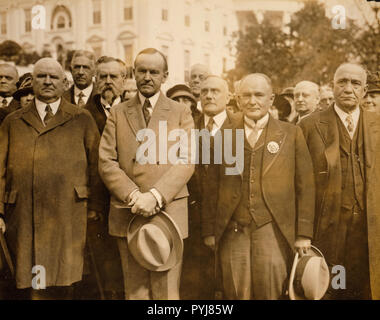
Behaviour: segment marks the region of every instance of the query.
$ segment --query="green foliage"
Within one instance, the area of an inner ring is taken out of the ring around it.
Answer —
[[[360,30],[352,21],[348,20],[346,29],[333,30],[331,21],[325,14],[325,9],[324,5],[315,1],[307,1],[301,10],[293,14],[291,21],[285,28],[286,32],[281,28],[272,25],[270,21],[264,20],[261,24],[252,23],[245,32],[241,32],[237,35],[237,52],[236,69],[228,75],[230,79],[237,79],[248,73],[261,72],[271,77],[277,92],[302,80],[309,80],[321,84],[325,84],[331,81],[334,73],[339,64],[348,60],[360,60],[358,42],[357,38],[360,34]]]
[[[6,61],[12,61],[16,63],[16,64],[19,62],[22,51],[22,50],[21,46],[14,41],[10,40],[5,40],[7,41],[3,41],[0,45],[0,59]]]

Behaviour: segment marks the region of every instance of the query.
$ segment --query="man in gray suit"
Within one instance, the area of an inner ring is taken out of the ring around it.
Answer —
[[[190,137],[190,132],[194,125],[190,109],[164,96],[160,90],[162,84],[166,81],[168,74],[167,62],[165,56],[154,48],[149,48],[140,52],[135,59],[134,71],[138,92],[131,100],[122,103],[112,108],[102,136],[99,151],[99,168],[100,174],[111,195],[111,201],[109,217],[109,233],[118,238],[118,242],[124,276],[125,295],[126,299],[179,299],[179,281],[181,270],[181,262],[168,271],[157,272],[148,270],[139,264],[130,253],[127,240],[127,231],[129,223],[134,214],[149,217],[157,213],[160,209],[164,209],[177,225],[183,238],[187,238],[188,232],[187,203],[188,191],[186,185],[194,171],[194,164],[176,164],[160,162],[141,164],[137,155],[141,143],[137,138],[143,129],[149,129],[154,132],[157,149],[162,139],[159,129],[162,123],[166,123],[168,130],[181,129]],[[174,145],[177,141],[167,141],[167,151]]]

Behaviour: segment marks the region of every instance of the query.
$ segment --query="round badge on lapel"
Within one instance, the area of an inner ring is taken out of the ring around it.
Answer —
[[[273,154],[278,152],[279,150],[279,146],[277,142],[272,141],[268,143],[267,148],[270,153],[274,153]]]

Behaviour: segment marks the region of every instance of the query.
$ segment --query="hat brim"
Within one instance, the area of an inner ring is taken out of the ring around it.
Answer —
[[[18,100],[18,102],[21,98],[23,96],[27,95],[31,93],[32,94],[34,94],[33,89],[32,87],[27,87],[20,89],[14,92],[14,94],[12,95],[14,99]]]
[[[189,99],[194,103],[196,104],[197,103],[195,97],[190,94],[189,92],[183,90],[179,90],[177,91],[170,96],[170,99],[172,99],[180,97],[185,97]]]
[[[299,252],[296,252],[293,264],[289,278],[289,285],[288,292],[290,300],[307,300],[307,298],[303,296],[301,296],[296,293],[294,289],[294,284],[293,286],[297,266],[300,259],[298,253]],[[316,246],[311,246],[312,253],[316,256],[323,257],[323,255],[320,250],[315,247]]]
[[[372,88],[374,89],[369,89],[368,88],[367,93],[374,93],[372,92],[376,93],[380,93],[380,88]]]
[[[151,271],[156,271],[156,272],[169,270],[176,266],[182,259],[183,253],[183,240],[179,229],[173,219],[165,212],[161,210],[161,212],[153,216],[148,218],[138,215],[134,216],[131,220],[128,227],[127,234],[128,248],[135,260],[143,267]],[[149,222],[155,223],[155,220],[159,220],[157,224],[160,228],[164,225],[167,229],[165,231],[171,233],[173,246],[169,256],[165,264],[158,266],[153,265],[148,262],[139,251],[137,248],[137,236],[138,232],[143,225]]]

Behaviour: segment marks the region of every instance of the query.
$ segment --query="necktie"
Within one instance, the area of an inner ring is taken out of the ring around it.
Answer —
[[[248,123],[245,124],[252,129],[252,131],[249,135],[248,138],[248,142],[250,145],[252,149],[253,149],[258,139],[258,135],[259,131],[265,127],[265,123],[260,125],[256,124],[257,125],[253,126]]]
[[[148,126],[149,120],[150,122],[151,115],[149,111],[150,111],[150,108],[152,108],[151,103],[150,103],[149,99],[146,98],[143,106],[142,109],[144,116],[145,121],[147,126]]]
[[[206,128],[209,132],[211,136],[211,134],[213,129],[214,121],[213,117],[210,117],[208,122]]]
[[[84,95],[85,96],[81,90],[79,94],[78,95],[78,97],[79,97],[77,105],[80,107],[82,107],[86,104],[85,103],[83,99]]]
[[[104,108],[107,119],[109,117],[111,108],[110,105],[105,105]]]
[[[5,108],[8,106],[8,103],[6,98],[5,97],[2,101],[2,107]]]
[[[54,117],[54,115],[51,108],[49,104],[47,104],[45,108],[45,112],[46,112],[44,119],[44,121],[45,127],[47,125],[50,120]]]
[[[354,130],[354,126],[353,119],[351,114],[350,114],[346,117],[347,129],[349,131],[350,135],[352,134]]]

